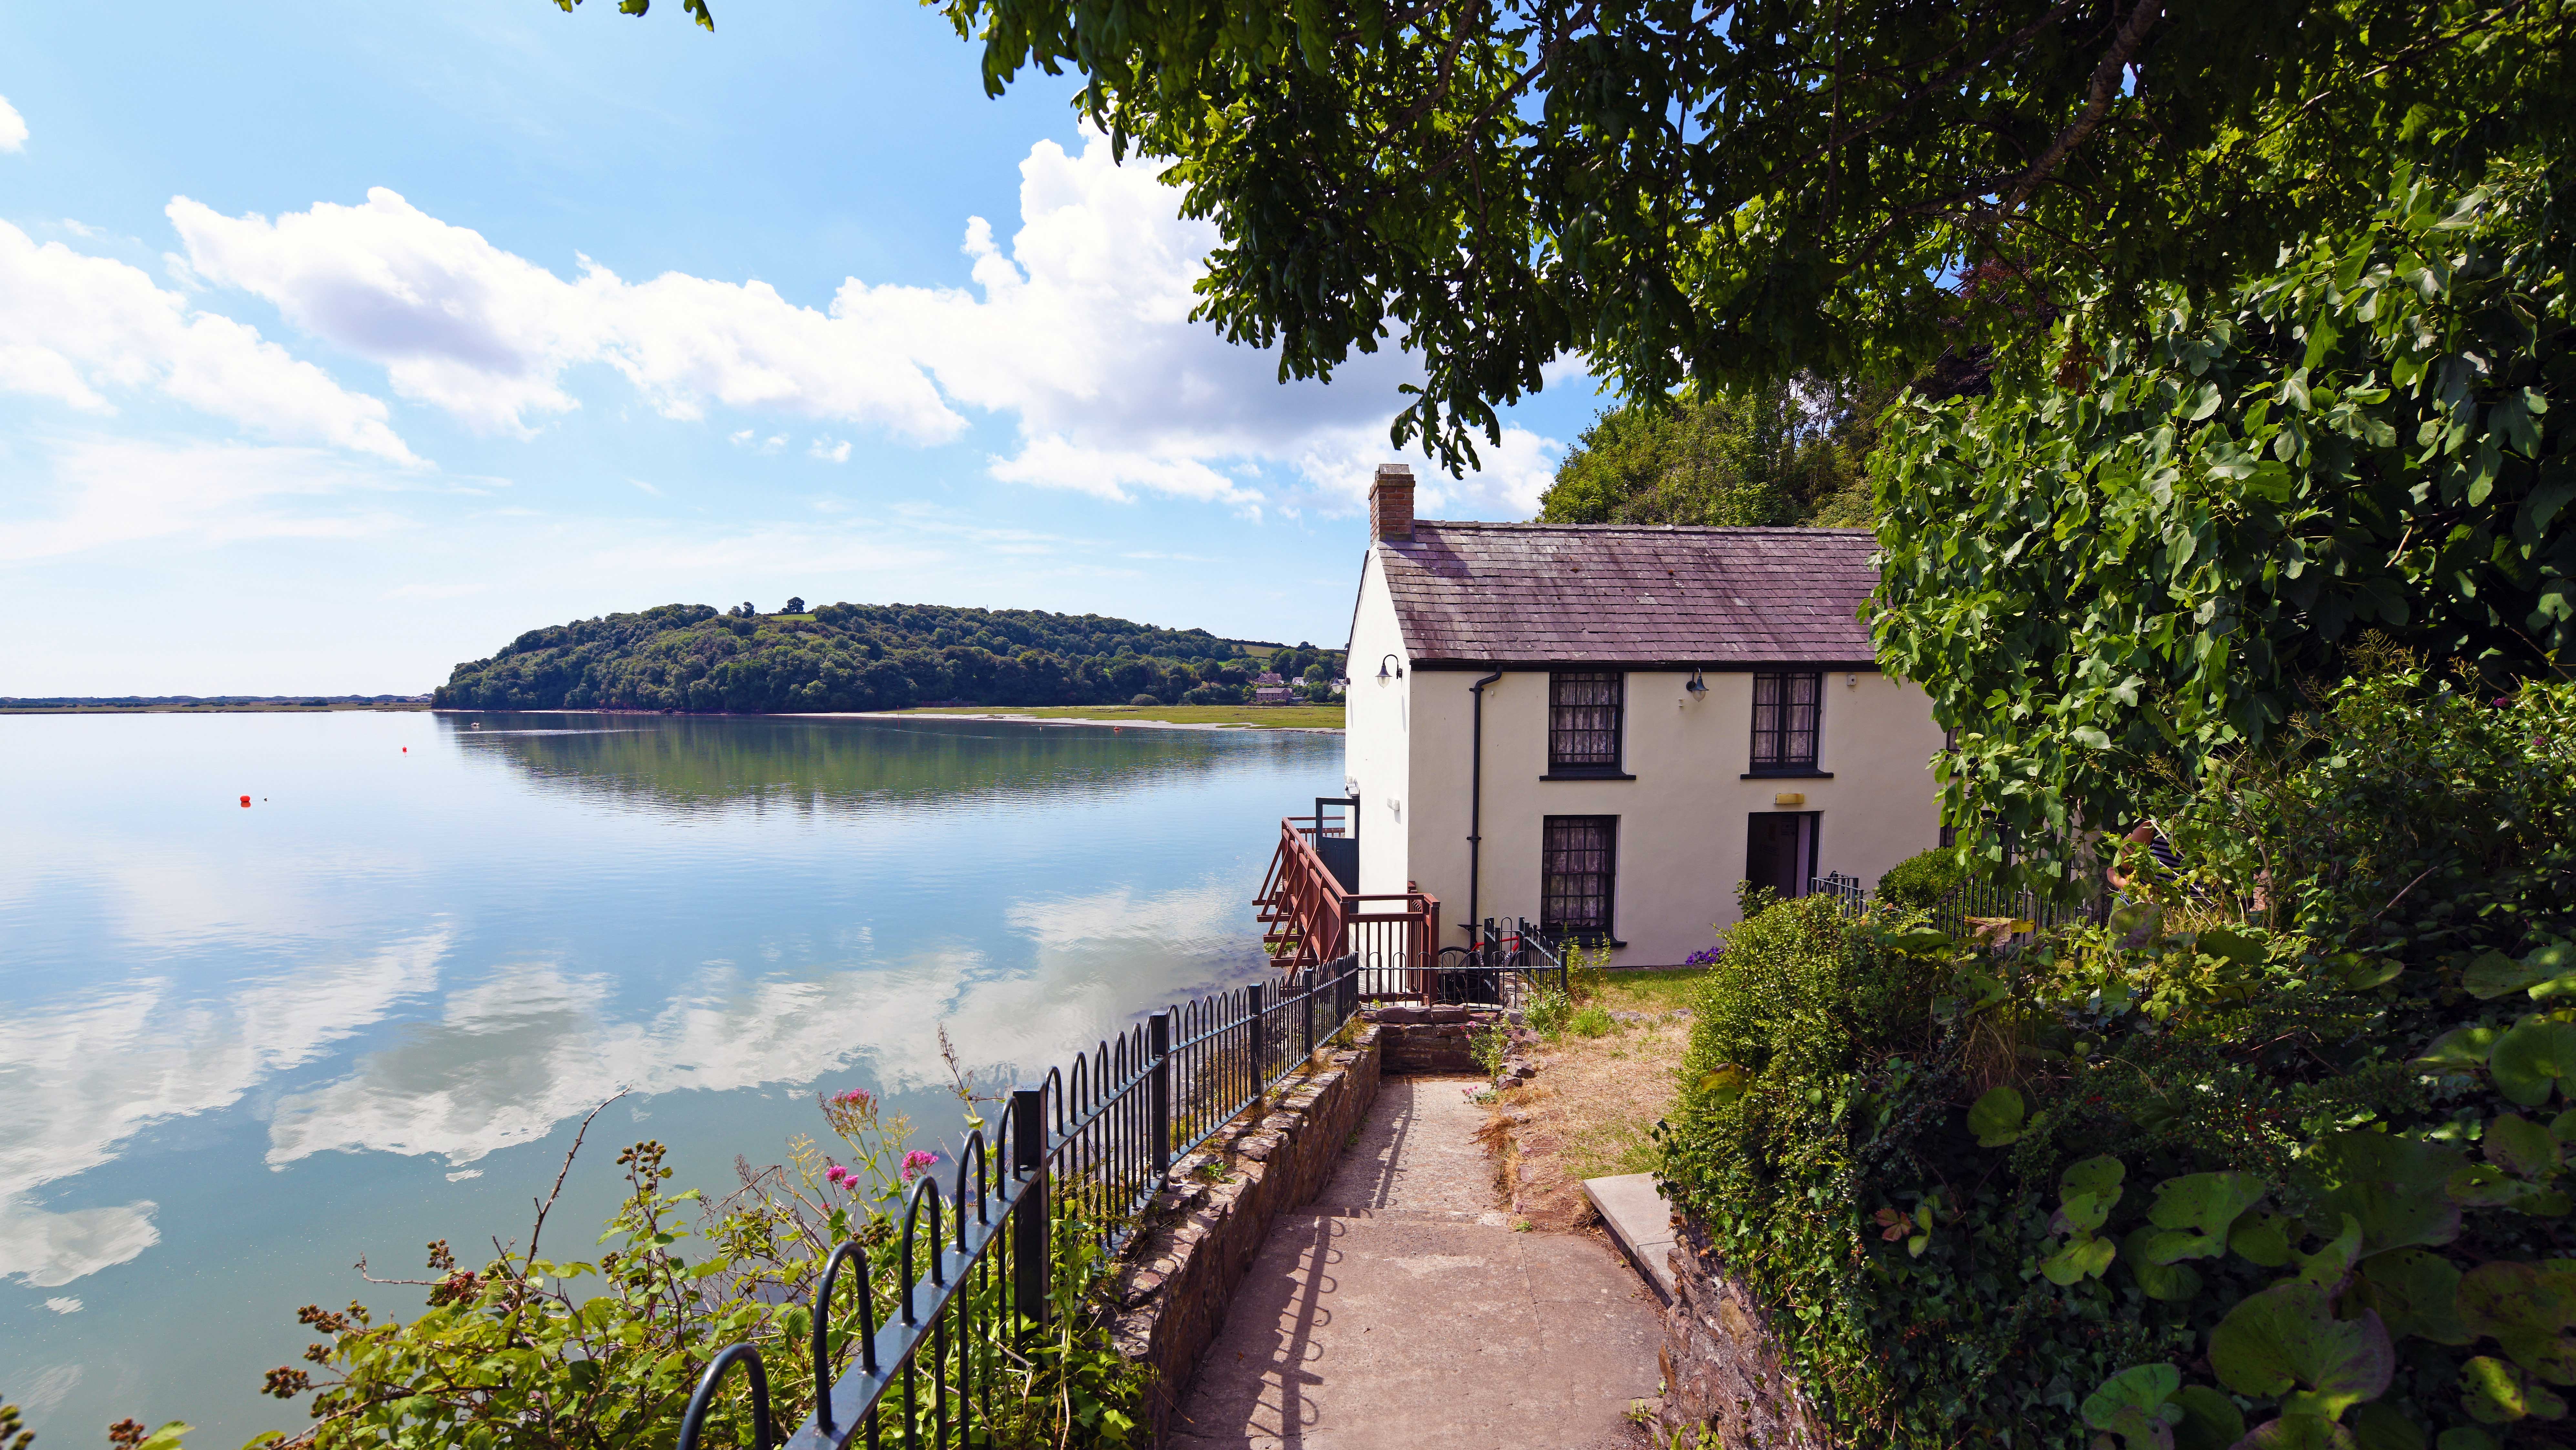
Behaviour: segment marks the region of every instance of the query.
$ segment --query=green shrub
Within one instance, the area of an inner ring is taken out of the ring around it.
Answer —
[[[1487,1076],[1497,1075],[1503,1070],[1505,1055],[1509,1040],[1508,1029],[1500,1024],[1487,1024],[1476,1029],[1470,1034],[1470,1051],[1473,1059]]]
[[[802,1137],[789,1164],[743,1173],[743,1187],[703,1208],[697,1191],[669,1192],[662,1144],[641,1142],[620,1155],[629,1188],[591,1261],[552,1260],[512,1245],[479,1267],[460,1263],[443,1240],[429,1246],[427,1279],[426,1305],[410,1322],[380,1321],[356,1302],[344,1312],[307,1305],[298,1317],[322,1339],[305,1356],[317,1369],[269,1371],[267,1393],[287,1400],[312,1391],[312,1425],[278,1448],[470,1447],[474,1450],[558,1450],[575,1445],[670,1446],[700,1371],[724,1347],[749,1342],[760,1350],[781,1435],[810,1409],[816,1374],[809,1347],[814,1289],[831,1248],[850,1239],[866,1244],[878,1325],[893,1322],[903,1200],[914,1176],[950,1167],[908,1147],[905,1119],[879,1116],[870,1095],[853,1091],[822,1100],[838,1154]],[[991,1389],[995,1444],[1123,1446],[1134,1428],[1145,1372],[1124,1362],[1094,1314],[1108,1267],[1097,1226],[1058,1214],[1051,1332],[1016,1344],[984,1332],[948,1336],[946,1353],[970,1357],[974,1381]],[[840,1368],[854,1355],[860,1275],[852,1265],[840,1280],[829,1353]],[[709,1419],[707,1444],[734,1445],[748,1429],[749,1405],[731,1387]],[[966,1324],[998,1324],[1002,1275],[984,1275],[971,1287]],[[905,1436],[901,1401],[885,1414],[888,1441]]]
[[[1928,912],[1940,904],[1960,883],[1964,875],[1954,850],[1937,847],[1906,858],[1881,876],[1875,897],[1880,903],[1906,910]]]
[[[1572,1000],[1565,992],[1555,988],[1542,988],[1533,994],[1525,1014],[1528,1027],[1552,1041],[1561,1038],[1574,1011]]]
[[[2079,1446],[2106,1432],[2129,1443],[2233,1444],[2246,1427],[2286,1417],[2265,1443],[2418,1445],[2557,1410],[2553,1384],[2576,1377],[2566,1144],[2576,1130],[2555,1073],[2575,1074],[2576,686],[2524,686],[2509,698],[2467,697],[2403,669],[2344,686],[2260,753],[2229,757],[2146,802],[2187,862],[2156,899],[2007,959],[1964,950],[1935,934],[1843,919],[1819,901],[1776,902],[1735,928],[1700,993],[1683,1099],[1661,1131],[1665,1191],[1704,1223],[1726,1263],[1769,1308],[1791,1365],[1823,1416],[1854,1444]]]
[[[1598,1038],[1609,1034],[1617,1029],[1617,1024],[1606,1009],[1597,1004],[1584,1006],[1574,1014],[1568,1025],[1573,1034],[1587,1038]]]

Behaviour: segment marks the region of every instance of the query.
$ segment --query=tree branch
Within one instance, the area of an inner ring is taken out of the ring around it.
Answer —
[[[2050,174],[2097,129],[2118,94],[2120,77],[2148,31],[2163,14],[2163,0],[2139,0],[2091,78],[2086,107],[2015,184],[1997,210],[2006,214],[2018,209]]]

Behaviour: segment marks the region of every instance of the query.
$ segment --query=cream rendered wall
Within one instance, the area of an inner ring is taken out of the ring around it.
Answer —
[[[1412,785],[1408,779],[1409,694],[1414,678],[1376,548],[1367,553],[1349,643],[1345,746],[1346,784],[1354,786],[1360,798],[1361,886],[1366,893],[1406,891],[1410,872],[1406,813]],[[1375,676],[1388,653],[1406,670],[1403,678],[1380,682]]]
[[[1545,815],[1601,814],[1621,817],[1613,929],[1626,945],[1613,959],[1621,965],[1670,965],[1712,944],[1714,929],[1734,922],[1736,884],[1743,876],[1748,814],[1784,808],[1820,812],[1817,872],[1840,871],[1870,884],[1895,862],[1937,843],[1938,815],[1929,762],[1942,743],[1924,692],[1909,683],[1867,671],[1826,674],[1819,767],[1833,778],[1742,779],[1750,761],[1751,674],[1707,674],[1707,697],[1689,700],[1686,674],[1631,672],[1627,677],[1623,765],[1636,780],[1546,780],[1546,673],[1510,672],[1486,692],[1479,913],[1505,920],[1539,916],[1540,846]],[[1481,672],[1438,670],[1412,672],[1408,820],[1411,873],[1444,902],[1444,945],[1462,944],[1468,912],[1467,812],[1472,683]],[[1774,804],[1781,791],[1805,796],[1795,807]]]

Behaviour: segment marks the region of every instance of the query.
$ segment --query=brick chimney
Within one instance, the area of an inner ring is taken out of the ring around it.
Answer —
[[[1408,464],[1384,464],[1377,467],[1370,493],[1371,538],[1375,542],[1410,542],[1413,537],[1414,511],[1414,483]]]

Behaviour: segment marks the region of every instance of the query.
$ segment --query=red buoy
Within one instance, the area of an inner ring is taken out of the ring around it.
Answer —
[[[240,796],[239,801],[241,807],[248,808],[251,806],[251,799],[247,794]]]

